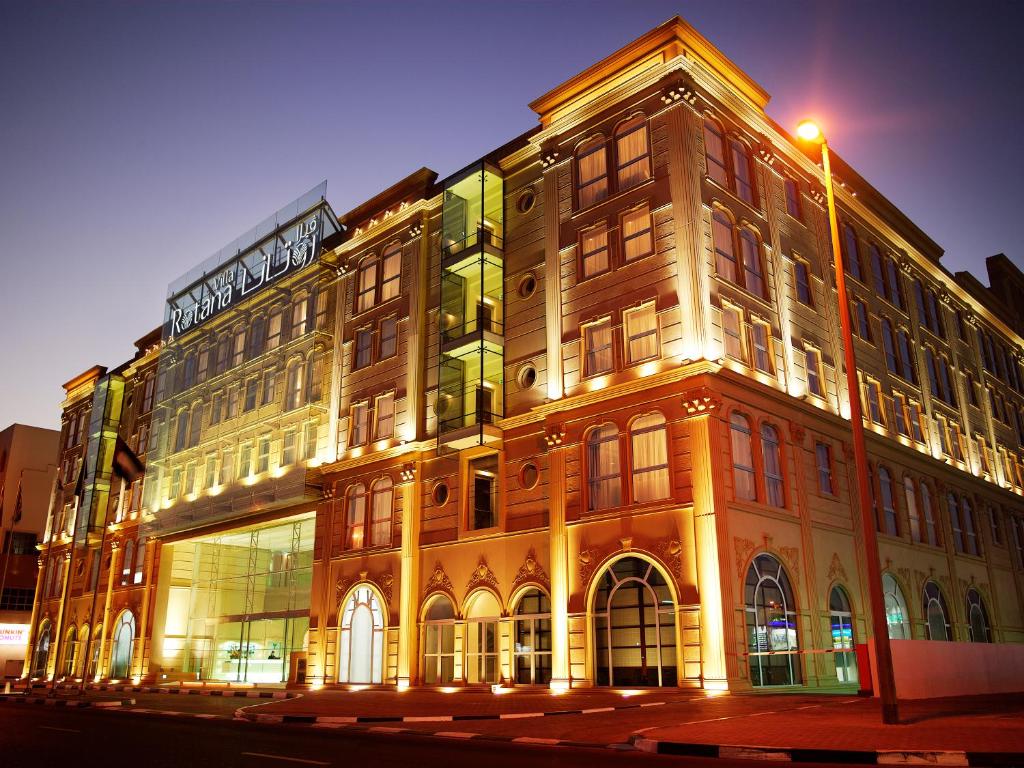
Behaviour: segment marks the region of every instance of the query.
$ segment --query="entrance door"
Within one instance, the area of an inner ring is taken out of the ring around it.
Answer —
[[[673,686],[677,684],[676,653],[675,604],[664,577],[652,564],[635,557],[628,557],[616,562],[603,573],[595,598],[594,613],[594,627],[596,654],[596,681],[598,685]]]
[[[121,615],[115,625],[111,666],[110,677],[114,679],[122,679],[129,676],[135,635],[135,618],[129,611],[125,611]]]

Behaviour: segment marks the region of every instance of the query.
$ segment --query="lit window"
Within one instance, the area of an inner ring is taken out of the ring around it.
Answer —
[[[238,476],[241,478],[249,477],[252,473],[252,445],[247,443],[241,447],[239,458],[239,471]]]
[[[743,263],[743,284],[746,289],[757,296],[763,298],[767,296],[760,253],[760,247],[758,241],[752,232],[746,229],[741,229],[739,240]]]
[[[303,448],[302,459],[311,459],[316,456],[318,435],[318,427],[315,422],[311,422],[304,425],[303,442]]]
[[[908,417],[910,422],[911,434],[914,440],[920,443],[924,443],[924,433],[922,427],[922,413],[920,404],[912,401],[908,405]]]
[[[646,204],[622,215],[622,233],[624,258],[628,262],[650,254],[653,250],[652,223],[650,211]]]
[[[602,224],[582,233],[581,242],[581,259],[583,276],[588,277],[608,271],[610,265],[609,260],[607,229],[606,225]]]
[[[614,365],[613,342],[611,325],[609,317],[600,321],[584,326],[583,330],[585,358],[584,363],[584,376],[591,376],[608,372],[612,370]]]
[[[577,153],[576,162],[578,183],[577,188],[579,207],[584,208],[605,199],[608,193],[607,162],[604,139],[598,138],[584,144]]]
[[[730,420],[730,427],[735,498],[746,500],[757,500],[757,495],[753,457],[751,430],[749,420],[741,414],[733,413]]]
[[[723,327],[723,339],[726,355],[738,361],[745,362],[742,334],[742,315],[741,310],[730,305],[724,304],[722,309]]]
[[[345,545],[348,550],[360,549],[363,545],[366,507],[366,487],[360,483],[349,488],[346,495],[346,524]]]
[[[282,330],[282,315],[280,309],[271,313],[267,326],[267,332],[266,349],[271,350],[276,348],[281,344]]]
[[[269,471],[271,442],[269,437],[264,437],[259,439],[258,444],[257,473],[263,473]]]
[[[247,412],[256,408],[258,394],[259,380],[254,377],[246,380],[245,390],[245,394],[243,406],[243,411]]]
[[[267,405],[274,401],[276,392],[275,391],[276,387],[277,373],[275,369],[269,369],[264,371],[263,376],[262,392],[261,405]]]
[[[400,294],[401,263],[402,259],[401,245],[395,242],[385,250],[382,259],[382,276],[380,293],[381,293],[380,301],[384,302],[396,297]]]
[[[651,166],[647,135],[647,125],[644,117],[638,116],[619,127],[615,136],[615,141],[617,164],[617,183],[620,190],[626,189],[642,182],[651,177]]]
[[[481,530],[495,527],[498,523],[498,501],[497,497],[498,483],[498,465],[497,454],[474,459],[470,463],[469,469],[470,483],[470,498],[469,521],[471,530]]]
[[[379,355],[381,359],[386,359],[396,354],[397,350],[398,328],[398,322],[397,317],[390,317],[382,320],[380,326],[380,348]]]
[[[911,477],[904,477],[904,483],[905,499],[907,508],[911,539],[913,542],[917,543],[921,541],[921,522],[918,507],[916,485],[914,481]]]
[[[832,467],[831,447],[825,443],[817,442],[815,448],[816,462],[819,487],[819,491],[823,494],[832,496],[836,495]]]
[[[590,431],[586,443],[586,459],[588,483],[588,509],[594,511],[621,506],[621,487],[618,428],[613,424],[607,423]]]
[[[870,420],[876,424],[884,425],[884,420],[881,403],[880,384],[876,381],[868,379],[865,384],[865,390],[868,409],[868,416]]]
[[[221,457],[220,477],[219,480],[220,484],[224,485],[230,483],[232,479],[234,465],[233,464],[233,456],[232,452],[227,450],[222,452]]]
[[[660,357],[658,326],[658,319],[654,302],[649,302],[638,308],[624,312],[626,339],[627,362],[631,364]]]
[[[305,384],[304,380],[305,368],[302,360],[296,359],[290,362],[287,370],[285,400],[285,409],[290,410],[294,409],[302,405],[302,396]]]
[[[733,190],[737,196],[748,203],[754,203],[752,170],[749,155],[745,144],[734,138],[730,143],[733,175]]]
[[[642,503],[669,498],[671,491],[671,484],[668,459],[667,434],[665,419],[661,414],[649,414],[636,419],[630,427],[633,496],[635,502]]]
[[[909,619],[909,615],[903,594],[894,577],[888,573],[884,573],[882,577],[882,585],[884,596],[889,639],[911,639],[911,633]]]
[[[391,530],[392,526],[393,496],[393,485],[390,478],[385,477],[375,481],[371,487],[371,537],[370,546],[390,546],[392,542]]]
[[[351,407],[350,414],[350,447],[360,446],[365,444],[368,439],[368,404],[364,402],[355,404]]]
[[[287,430],[283,435],[280,464],[282,467],[289,466],[295,463],[297,455],[297,438],[295,430]]]
[[[897,393],[893,395],[893,407],[895,419],[895,426],[898,433],[908,437],[910,436],[908,421],[908,415],[906,409],[906,401],[903,395]]]
[[[368,258],[360,265],[357,276],[356,313],[362,312],[372,307],[375,299],[377,270],[377,260],[373,258]]]
[[[394,408],[394,393],[390,393],[376,397],[375,415],[374,440],[391,439],[394,435],[394,421],[395,417]]]

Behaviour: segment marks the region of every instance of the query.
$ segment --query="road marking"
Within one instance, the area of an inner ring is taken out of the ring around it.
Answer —
[[[519,743],[545,745],[551,745],[558,744],[560,740],[552,738],[545,738],[524,736],[522,737],[518,737],[513,739],[514,742]]]
[[[73,733],[81,733],[81,731],[74,729],[57,727],[45,726],[39,726],[40,729],[50,730],[55,731]]]
[[[464,739],[468,739],[476,737],[479,734],[472,732],[466,732],[448,731],[446,732],[436,732],[435,736]]]
[[[242,752],[242,755],[262,758],[267,759],[278,760],[305,764],[326,766],[331,764],[328,762],[320,761],[298,758],[276,755],[262,753]]]

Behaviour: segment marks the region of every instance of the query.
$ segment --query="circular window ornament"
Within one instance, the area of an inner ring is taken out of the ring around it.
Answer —
[[[537,371],[535,366],[531,362],[521,366],[517,372],[516,379],[520,389],[525,390],[532,388],[535,384],[537,379]]]
[[[539,471],[537,465],[531,462],[527,462],[520,470],[519,477],[521,487],[527,490],[531,490],[537,486],[539,479]]]
[[[440,481],[434,485],[431,494],[433,502],[438,506],[442,506],[448,502],[450,491],[446,482]]]
[[[529,272],[520,279],[517,290],[518,295],[524,299],[530,298],[536,291],[537,287],[537,280],[536,276],[533,272]]]
[[[531,188],[527,188],[521,192],[517,199],[516,206],[518,213],[525,214],[532,210],[536,201],[536,192]]]

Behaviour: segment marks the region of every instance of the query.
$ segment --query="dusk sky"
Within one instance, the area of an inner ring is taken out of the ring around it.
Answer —
[[[1018,60],[1020,2],[667,2],[639,0],[612,2],[84,2],[0,2],[0,429],[12,422],[58,427],[63,383],[95,363],[113,367],[133,355],[132,342],[159,324],[168,283],[276,210],[326,178],[330,203],[341,214],[423,165],[445,176],[535,125],[528,102],[678,12],[770,92],[769,115],[788,129],[807,114],[823,120],[833,148],[945,249],[944,265],[952,272],[968,268],[984,280],[984,258],[1000,251],[1024,266],[1020,152],[1015,146],[1024,114],[1024,71]]]

